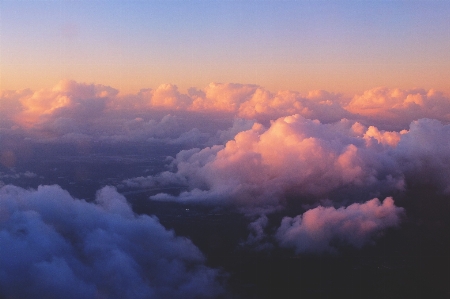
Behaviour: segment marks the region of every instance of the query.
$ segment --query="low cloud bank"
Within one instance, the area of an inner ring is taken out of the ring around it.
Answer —
[[[41,186],[36,190],[26,190],[10,185],[0,187],[0,295],[9,298],[185,298],[213,298],[224,293],[219,271],[204,266],[205,259],[201,252],[187,239],[175,236],[173,232],[165,229],[156,218],[144,215],[138,216],[134,214],[124,198],[113,187],[106,187],[98,191],[95,204],[72,198],[69,194],[58,186]]]

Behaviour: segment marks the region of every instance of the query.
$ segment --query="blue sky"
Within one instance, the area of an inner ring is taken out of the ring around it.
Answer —
[[[111,85],[125,91],[133,91],[166,83],[177,84],[182,90],[192,86],[202,87],[211,82],[233,82],[258,84],[272,90],[285,89],[301,90],[322,89],[351,93],[378,86],[409,88],[417,87],[445,89],[450,75],[450,2],[446,1],[63,1],[25,1],[1,1],[1,38],[0,43],[1,89],[35,88],[50,86],[62,78]]]

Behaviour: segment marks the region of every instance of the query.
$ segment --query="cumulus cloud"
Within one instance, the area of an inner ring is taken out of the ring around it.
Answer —
[[[33,93],[31,90],[27,89],[26,90],[16,91],[0,91],[0,128],[9,128],[15,124],[15,122],[13,119],[17,115],[21,113],[24,108],[21,103],[21,99],[31,96]]]
[[[28,93],[18,99],[22,107],[21,112],[13,117],[20,124],[27,126],[33,126],[35,123],[40,122],[42,117],[46,117],[54,113],[58,113],[62,110],[68,110],[76,117],[90,116],[97,115],[104,107],[106,98],[117,96],[118,91],[108,86],[89,84],[81,84],[71,80],[62,80],[52,89],[43,89],[32,93]]]
[[[357,202],[362,198],[380,197],[413,187],[430,186],[447,195],[450,191],[450,131],[449,127],[450,99],[440,92],[417,89],[409,90],[376,88],[350,98],[320,90],[304,94],[293,91],[271,92],[258,85],[229,83],[213,83],[202,89],[192,88],[183,94],[175,85],[164,84],[154,89],[143,89],[136,94],[120,95],[118,90],[108,86],[64,80],[51,89],[14,91],[3,91],[0,95],[0,138],[4,137],[44,142],[62,142],[86,144],[95,141],[119,143],[146,143],[172,146],[182,150],[171,160],[166,171],[147,177],[131,178],[120,183],[122,187],[163,189],[175,187],[171,194],[160,193],[152,196],[152,200],[169,200],[236,205],[252,217],[259,216],[249,227],[250,234],[245,244],[256,249],[267,243],[267,211],[279,210],[295,200],[304,209],[327,199],[335,207]],[[318,207],[294,218],[286,218],[277,233],[277,239],[282,246],[295,248],[299,252],[315,250],[328,251],[336,241],[360,247],[380,231],[395,224],[400,212],[387,198],[382,205],[374,201],[338,209]],[[80,274],[77,257],[66,258],[61,254],[61,259],[46,267],[73,274],[71,280],[89,284]],[[20,159],[18,147],[10,146],[3,141],[0,145],[0,165],[10,169]],[[324,223],[320,229],[322,238],[318,240],[307,225],[310,215],[323,215]],[[102,215],[116,215],[100,201],[96,205],[83,203]],[[388,210],[385,221],[373,220],[375,214],[361,211]],[[359,236],[355,240],[343,230],[345,220],[350,217],[348,229]],[[157,223],[153,218],[119,215],[124,218]],[[287,237],[291,234],[303,240],[304,248]],[[64,239],[73,254],[79,254],[78,247]],[[45,188],[40,191],[15,191],[18,195],[41,193]],[[128,259],[138,263],[141,258],[127,252]],[[187,242],[173,236],[167,239],[179,244]],[[376,223],[373,229],[363,230],[369,221]],[[5,182],[10,179],[4,171],[0,178]],[[197,269],[203,268],[201,258],[196,260]],[[148,278],[138,270],[141,281]],[[128,210],[120,205],[113,211]],[[96,268],[91,265],[88,272],[95,273]],[[74,225],[60,222],[59,227]],[[32,210],[40,216],[42,210]],[[50,262],[43,257],[39,262]],[[182,254],[181,264],[186,264]]]
[[[236,112],[243,103],[249,100],[258,89],[257,85],[229,83],[212,83],[204,89],[200,91],[193,89],[190,90],[194,100],[191,109],[196,110],[210,110],[232,112]]]
[[[308,119],[316,119],[323,123],[332,123],[344,119],[355,120],[367,126],[373,125],[381,130],[397,130],[406,129],[411,121],[426,117],[440,120],[446,122],[450,121],[449,99],[440,92],[417,89],[413,90],[405,90],[382,88],[373,89],[351,98],[321,90],[312,91],[303,95],[294,91],[283,91],[271,92],[258,85],[230,83],[212,83],[202,89],[192,88],[186,93],[180,92],[176,85],[163,84],[156,88],[143,89],[136,94],[120,95],[118,90],[106,85],[81,83],[71,80],[63,80],[52,88],[39,90],[3,91],[0,95],[0,129],[22,128],[28,133],[28,137],[55,141],[60,139],[70,143],[78,136],[113,141],[132,141],[161,140],[159,134],[168,130],[173,134],[163,141],[185,144],[188,138],[196,139],[197,146],[223,142],[219,132],[230,129],[234,118],[256,121],[268,126],[271,121],[284,116],[297,114]],[[168,115],[178,118],[178,127],[174,128],[172,123],[161,121]]]
[[[175,236],[173,232],[165,229],[156,218],[144,215],[138,216],[134,214],[124,198],[113,187],[105,187],[98,192],[94,204],[72,198],[69,194],[58,186],[41,186],[36,190],[26,190],[9,185],[0,188],[0,238],[2,242],[0,249],[0,295],[9,298],[181,298],[212,298],[224,293],[220,280],[221,273],[204,265],[205,259],[201,253],[188,239]]]
[[[87,143],[97,140],[104,142],[159,142],[190,150],[180,152],[171,165],[178,170],[165,175],[173,177],[169,181],[185,182],[186,191],[177,198],[188,200],[214,199],[223,200],[231,198],[240,203],[275,206],[288,194],[322,197],[342,188],[401,189],[405,174],[412,180],[412,174],[418,170],[436,174],[426,177],[441,181],[439,185],[446,190],[447,179],[437,178],[437,172],[446,173],[447,153],[434,147],[439,138],[447,138],[448,132],[438,129],[439,135],[427,141],[430,145],[426,151],[416,140],[425,128],[425,122],[421,120],[412,123],[410,131],[406,131],[411,120],[426,116],[448,123],[449,101],[442,93],[434,91],[376,88],[351,99],[324,91],[314,91],[304,95],[291,91],[270,92],[257,85],[224,83],[213,83],[203,89],[190,89],[187,94],[181,93],[175,85],[162,85],[155,89],[141,90],[138,94],[122,96],[113,87],[63,80],[52,89],[15,91],[6,91],[1,94],[0,114],[6,116],[0,120],[1,136],[19,134],[29,140],[78,143]],[[17,152],[13,147],[1,152],[1,164],[12,165],[11,153]],[[126,182],[136,185],[145,184],[145,178]],[[171,198],[161,194],[154,198]],[[155,177],[149,177],[146,181],[155,181]],[[444,126],[436,123],[430,126]],[[425,162],[431,158],[431,165]],[[157,184],[163,184],[160,178]]]
[[[235,138],[233,137],[240,132],[245,131],[251,129],[255,122],[254,120],[250,120],[238,118],[237,118],[233,120],[233,123],[231,127],[225,130],[218,130],[216,134],[209,139],[206,145],[212,146],[213,145],[221,145]]]
[[[450,122],[450,99],[440,92],[434,90],[414,89],[409,90],[395,89],[381,87],[365,91],[362,95],[355,96],[345,108],[352,113],[360,115],[359,120],[379,127],[382,126],[385,128],[396,129],[406,128],[412,121],[422,118],[432,118],[447,122]]]
[[[281,247],[294,248],[296,253],[307,252],[317,252],[334,251],[337,244],[348,244],[359,248],[371,241],[375,235],[390,227],[395,227],[399,225],[404,208],[396,207],[392,198],[388,197],[382,203],[376,198],[361,204],[356,203],[346,207],[336,208],[319,206],[293,218],[289,217],[283,218],[282,222],[276,233],[276,238]]]
[[[264,231],[268,225],[268,220],[267,216],[263,214],[263,215],[259,216],[255,221],[251,222],[248,226],[249,234],[245,242],[241,243],[241,245],[252,249],[258,251],[267,251],[273,249],[274,245],[269,242],[269,237]]]
[[[450,125],[446,125],[436,120],[424,119],[412,122],[409,129],[398,132],[381,130],[373,126],[366,127],[356,122],[345,120],[330,124],[324,124],[295,115],[276,119],[268,129],[257,123],[249,130],[240,132],[230,141],[223,145],[181,151],[172,162],[173,171],[164,172],[164,176],[168,182],[178,182],[177,186],[183,186],[187,189],[178,196],[160,194],[151,198],[161,200],[203,201],[224,202],[250,206],[266,206],[276,207],[287,197],[307,196],[319,199],[338,194],[344,195],[361,192],[369,196],[403,190],[415,186],[430,186],[444,193],[450,192],[450,143]],[[147,177],[148,181],[161,183],[162,176]],[[141,177],[141,183],[146,180]]]
[[[257,123],[249,130],[238,133],[233,140],[227,142],[225,146],[217,146],[181,151],[172,163],[177,170],[171,174],[171,181],[185,182],[189,189],[176,197],[163,194],[155,195],[153,199],[233,202],[239,205],[277,207],[286,196],[291,194],[318,198],[325,197],[331,192],[341,188],[397,190],[403,188],[403,176],[398,170],[395,162],[386,152],[396,146],[400,133],[380,131],[373,137],[374,128],[369,130],[360,124],[344,120],[329,125],[306,119],[298,115],[276,119],[268,129]],[[155,176],[153,181],[161,177]]]
[[[296,92],[290,91],[281,91],[275,94],[273,94],[263,89],[259,89],[252,95],[251,99],[243,103],[239,108],[238,115],[241,117],[257,119],[261,121],[268,120],[272,120],[283,116],[297,114],[301,115],[306,118],[313,119],[318,119],[324,122],[332,122],[337,121],[343,118],[349,118],[350,114],[342,108],[342,104],[345,100],[339,95],[332,94],[325,91],[312,91],[307,96],[303,96]]]
[[[450,126],[434,119],[422,119],[412,122],[407,130],[395,131],[386,131],[373,126],[367,127],[358,122],[347,120],[326,124],[303,118],[300,114],[276,119],[268,128],[255,122],[251,129],[237,133],[234,138],[223,145],[183,150],[171,161],[170,170],[154,176],[135,178],[126,181],[127,185],[133,187],[152,187],[158,189],[174,186],[183,192],[170,194],[160,193],[150,198],[154,200],[192,201],[208,204],[227,204],[236,206],[254,221],[248,225],[249,236],[240,245],[259,251],[273,248],[275,241],[282,247],[291,248],[298,252],[332,252],[339,249],[341,245],[360,248],[376,239],[386,228],[399,226],[403,209],[395,206],[392,198],[388,197],[382,203],[376,198],[361,204],[360,198],[371,198],[423,188],[432,188],[433,192],[450,194]],[[282,215],[286,212],[286,206],[301,210],[303,214],[295,217],[285,217],[276,233],[272,235],[273,223],[269,226],[268,213],[276,212]],[[323,202],[329,207],[317,206]]]
[[[149,89],[141,90],[138,95],[144,99],[147,106],[160,108],[181,109],[185,109],[191,105],[193,100],[189,96],[185,94],[181,94],[178,90],[177,86],[170,84],[162,84],[156,90]]]
[[[108,86],[101,85],[80,83],[69,80],[63,80],[51,89],[15,91],[4,91],[0,96],[0,134],[12,133],[16,134],[20,133],[23,137],[40,142],[90,142],[94,140],[105,142],[161,142],[186,146],[203,146],[208,142],[221,142],[233,136],[225,136],[227,130],[231,129],[235,131],[238,127],[233,124],[234,115],[228,114],[218,114],[214,111],[206,110],[196,111],[192,108],[193,98],[186,94],[181,94],[175,85],[162,85],[156,89],[142,90],[138,93],[133,95],[118,95],[118,90]]]
[[[422,119],[411,123],[408,134],[403,134],[393,154],[406,178],[411,186],[431,186],[436,190],[447,194],[450,193],[450,125],[443,125],[440,121],[431,119]]]

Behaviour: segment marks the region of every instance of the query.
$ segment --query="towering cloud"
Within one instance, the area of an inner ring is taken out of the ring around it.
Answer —
[[[8,185],[0,188],[0,296],[7,298],[213,298],[223,293],[219,272],[204,265],[205,259],[199,250],[187,239],[175,236],[173,231],[168,231],[153,217],[135,215],[124,198],[111,187],[106,187],[98,192],[95,204],[72,198],[69,194],[58,186],[48,186],[40,187],[36,190],[26,190]]]

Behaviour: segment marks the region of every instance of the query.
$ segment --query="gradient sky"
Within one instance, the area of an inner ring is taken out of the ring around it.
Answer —
[[[406,88],[432,88],[446,92],[450,92],[450,1],[362,1],[107,1],[14,1],[2,0],[0,4],[0,89],[38,89],[55,85],[60,79],[72,79],[82,82],[110,85],[124,92],[135,92],[142,88],[155,87],[163,83],[176,84],[182,91],[192,86],[203,88],[211,82],[231,82],[257,84],[273,91],[287,89],[302,91],[317,89],[354,94],[378,86]]]

